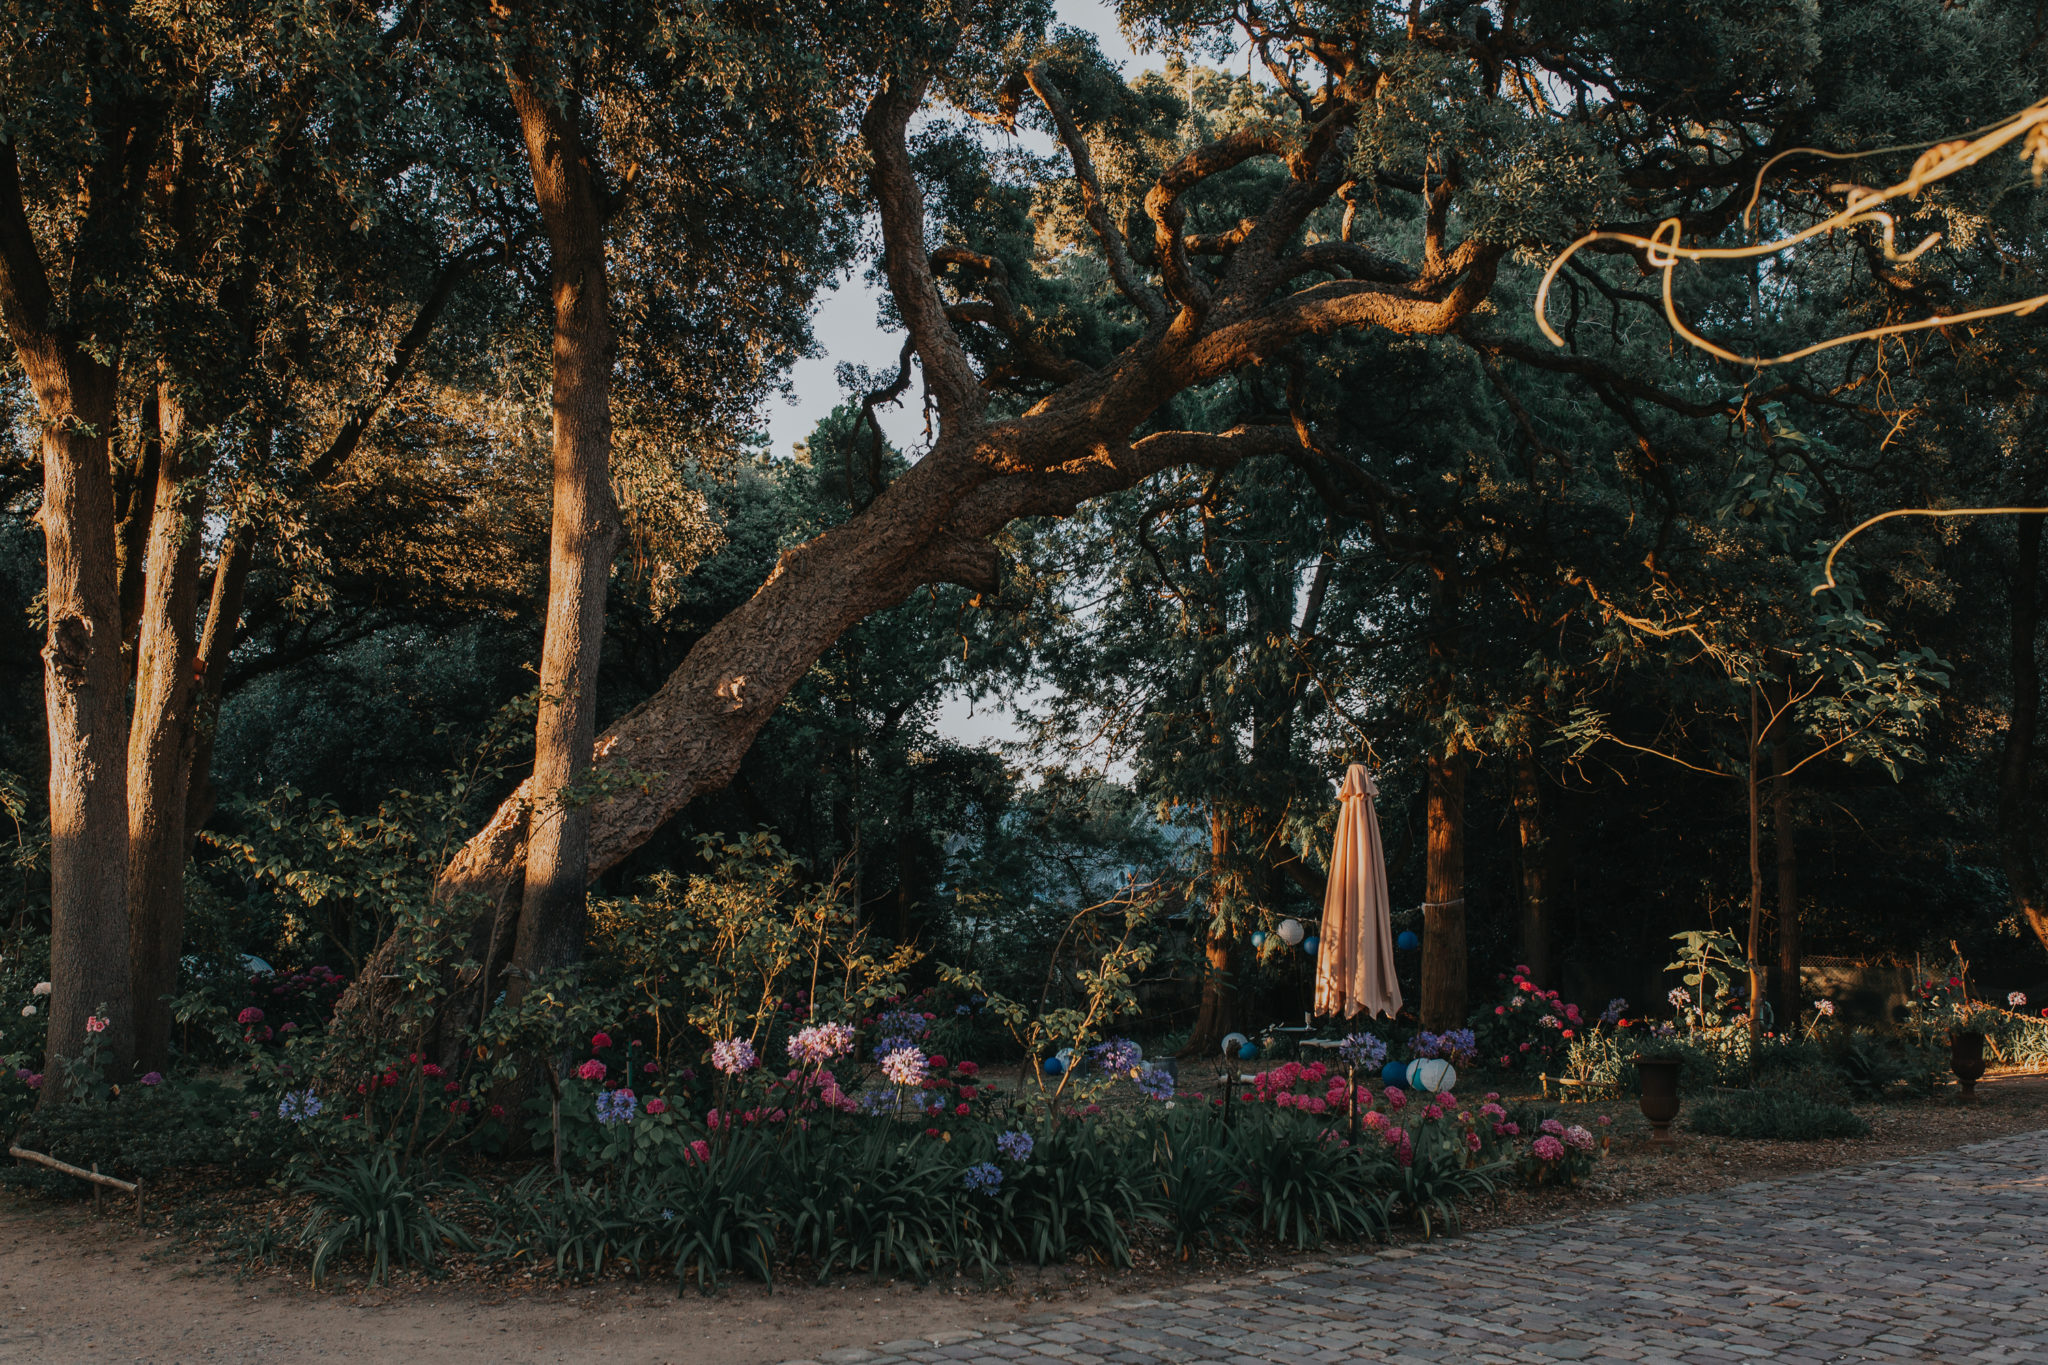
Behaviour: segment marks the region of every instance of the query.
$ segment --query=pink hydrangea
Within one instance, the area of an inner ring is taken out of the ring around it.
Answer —
[[[251,1006],[243,1009],[237,1017],[237,1022],[243,1025],[250,1025],[262,1022],[265,1016],[263,1011],[259,1007]]]
[[[646,1112],[651,1115],[658,1115],[666,1112],[668,1107],[664,1098],[657,1096],[647,1099],[645,1106]]]
[[[591,1082],[600,1082],[604,1079],[607,1069],[604,1063],[595,1059],[590,1059],[581,1064],[577,1070],[577,1074],[581,1079]]]
[[[708,1163],[711,1157],[711,1151],[707,1141],[700,1139],[690,1142],[689,1150],[693,1159],[700,1162]]]
[[[1482,1142],[1477,1132],[1467,1132],[1466,1137],[1466,1143],[1470,1151],[1475,1153],[1481,1150]]]
[[[1398,1087],[1387,1087],[1383,1093],[1390,1110],[1398,1111],[1405,1107],[1408,1101],[1406,1093]]]
[[[1581,1151],[1588,1152],[1592,1151],[1595,1145],[1595,1139],[1589,1130],[1579,1125],[1571,1125],[1564,1130],[1562,1137],[1566,1144]]]
[[[607,1032],[599,1031],[592,1036],[590,1043],[593,1050],[603,1049],[612,1046],[612,1041]]]
[[[1547,1162],[1559,1160],[1565,1155],[1565,1146],[1557,1137],[1546,1134],[1536,1139],[1532,1147],[1533,1154],[1540,1160]]]

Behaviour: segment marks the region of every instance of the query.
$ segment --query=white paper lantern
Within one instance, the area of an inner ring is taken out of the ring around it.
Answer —
[[[1277,933],[1287,946],[1294,947],[1300,944],[1305,934],[1303,926],[1296,919],[1288,918],[1281,921],[1277,927]]]
[[[1410,1088],[1425,1091],[1433,1094],[1453,1090],[1457,1079],[1454,1067],[1446,1060],[1430,1058],[1412,1061],[1406,1070]]]

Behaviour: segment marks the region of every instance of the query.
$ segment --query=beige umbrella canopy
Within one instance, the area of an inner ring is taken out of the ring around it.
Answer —
[[[1314,1001],[1316,1014],[1348,1019],[1360,1013],[1395,1015],[1403,1002],[1395,972],[1385,862],[1373,801],[1378,791],[1362,764],[1351,764],[1339,792],[1340,807],[1321,925]]]

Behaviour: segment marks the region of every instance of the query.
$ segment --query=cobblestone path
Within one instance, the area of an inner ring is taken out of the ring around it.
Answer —
[[[1180,1295],[1124,1299],[1088,1316],[1042,1315],[972,1333],[827,1352],[822,1365],[968,1362],[972,1365],[1150,1365],[1154,1362],[1468,1362],[1572,1360],[1674,1362],[1929,1360],[2048,1362],[2048,1132],[2034,1132],[1942,1153],[1735,1187],[1702,1196],[1636,1204],[1605,1213],[1269,1272],[1262,1279]]]

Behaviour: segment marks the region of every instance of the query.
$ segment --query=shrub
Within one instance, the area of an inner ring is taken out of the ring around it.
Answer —
[[[1332,1240],[1364,1240],[1382,1235],[1390,1222],[1391,1197],[1385,1192],[1395,1164],[1382,1143],[1350,1145],[1341,1128],[1315,1118],[1281,1111],[1248,1110],[1233,1137],[1234,1162],[1255,1203],[1257,1224],[1268,1234],[1301,1250]]]
[[[1039,1136],[1030,1159],[1007,1180],[1005,1236],[1021,1257],[1042,1265],[1065,1261],[1085,1250],[1118,1267],[1130,1264],[1128,1229],[1152,1215],[1155,1186],[1150,1179],[1149,1147],[1138,1142],[1105,1140],[1097,1125],[1068,1121]]]
[[[987,1193],[976,1194],[962,1181],[962,1164],[945,1143],[876,1130],[851,1140],[796,1143],[788,1154],[791,1171],[801,1175],[805,1192],[790,1203],[789,1230],[797,1253],[811,1261],[821,1282],[839,1269],[907,1277],[922,1284],[943,1265],[953,1262],[984,1270],[993,1264],[995,1248],[986,1236],[967,1236],[970,1224],[978,1234],[982,1222],[971,1205],[1000,1193],[1001,1176]]]
[[[1172,1234],[1175,1256],[1186,1261],[1203,1249],[1244,1248],[1244,1235],[1250,1225],[1240,1188],[1243,1180],[1229,1134],[1213,1111],[1188,1110],[1166,1116],[1154,1131],[1150,1168],[1157,1189],[1153,1202],[1159,1222]]]
[[[312,1215],[297,1240],[301,1248],[313,1251],[312,1278],[316,1287],[328,1260],[353,1248],[370,1264],[372,1285],[388,1279],[392,1264],[432,1266],[445,1246],[471,1251],[475,1246],[466,1233],[434,1212],[430,1200],[444,1188],[439,1181],[407,1174],[392,1151],[381,1149],[355,1159],[335,1173],[307,1180],[301,1188],[315,1197]]]
[[[1791,1090],[1754,1090],[1702,1098],[1688,1106],[1686,1124],[1692,1131],[1706,1135],[1796,1141],[1867,1136],[1869,1124],[1843,1106],[1823,1103]]]
[[[1932,1078],[1946,1068],[1946,1061],[1934,1048],[1901,1034],[1880,1034],[1870,1029],[1837,1029],[1827,1035],[1821,1049],[1827,1066],[1839,1083],[1855,1098],[1875,1100],[1886,1098],[1903,1087],[1920,1083],[1932,1089]]]

